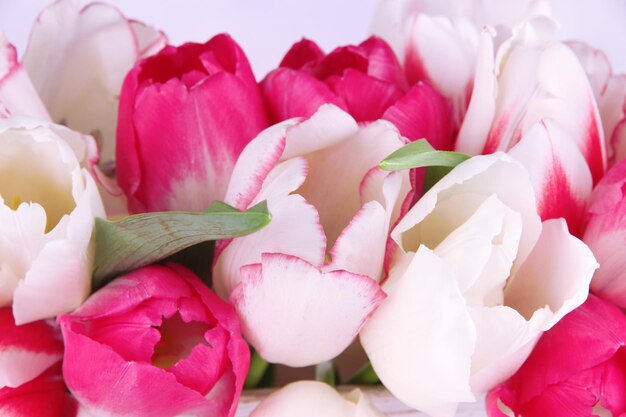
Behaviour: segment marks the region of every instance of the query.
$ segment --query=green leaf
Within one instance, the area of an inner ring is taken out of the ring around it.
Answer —
[[[315,380],[323,382],[333,387],[337,385],[338,381],[336,370],[334,366],[332,361],[326,361],[320,363],[316,365],[315,370]]]
[[[372,385],[379,384],[380,380],[370,363],[367,363],[354,375],[346,382],[350,385]]]
[[[393,171],[413,168],[441,166],[442,167],[454,167],[471,157],[460,152],[440,151],[436,150],[424,139],[420,139],[406,145],[394,152],[382,161],[379,165],[381,169]]]
[[[231,238],[246,235],[259,230],[268,224],[271,219],[266,202],[262,202],[246,211],[240,211],[222,202],[215,202],[204,212],[161,212],[132,215],[118,221],[108,221],[100,218],[96,218],[96,252],[94,266],[94,286],[98,287],[104,284],[115,275],[158,261],[193,245],[206,241]]]
[[[257,388],[258,387],[269,368],[270,364],[266,361],[255,351],[254,351],[251,356],[249,371],[244,384],[244,388],[248,389]]]

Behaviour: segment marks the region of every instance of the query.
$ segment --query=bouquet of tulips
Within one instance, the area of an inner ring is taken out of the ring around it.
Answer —
[[[27,48],[20,56],[6,37],[0,40],[0,415],[15,417],[234,417],[244,388],[272,387],[276,389],[251,412],[253,417],[379,417],[384,415],[363,385],[380,384],[404,405],[433,417],[451,417],[467,403],[483,401],[489,417],[626,416],[626,75],[614,74],[606,56],[585,42],[560,42],[548,0],[381,0],[372,25],[371,38],[326,52],[308,38],[291,46],[278,66],[259,80],[243,50],[227,33],[202,42],[171,46],[163,32],[127,17],[109,4],[59,0],[42,11],[33,26]],[[311,366],[316,370],[285,385],[280,372]],[[362,358],[352,370],[341,364],[346,356]],[[333,385],[359,385],[348,394]]]

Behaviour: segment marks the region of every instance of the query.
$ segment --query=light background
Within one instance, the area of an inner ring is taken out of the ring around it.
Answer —
[[[168,35],[171,43],[178,44],[187,41],[203,41],[220,32],[229,32],[245,50],[259,78],[277,65],[289,46],[304,36],[313,39],[326,50],[341,45],[360,42],[366,37],[378,0],[107,0],[122,10],[126,16],[137,19],[164,30]],[[606,52],[617,72],[626,72],[626,0],[553,0],[554,14],[561,24],[560,37],[566,39],[576,38],[585,40]],[[0,30],[23,52],[31,25],[40,9],[47,5],[49,0],[0,0]]]

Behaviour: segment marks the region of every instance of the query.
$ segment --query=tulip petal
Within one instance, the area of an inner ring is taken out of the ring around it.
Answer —
[[[415,251],[423,241],[428,241],[429,246],[434,247],[442,241],[445,236],[465,221],[486,195],[496,194],[505,205],[520,214],[522,222],[522,233],[515,263],[520,265],[527,257],[541,233],[541,222],[536,212],[534,192],[525,169],[510,157],[500,153],[473,157],[460,164],[431,188],[405,216],[398,222],[391,235],[394,241],[405,251]],[[432,222],[424,221],[438,203],[454,195],[465,194],[469,196],[465,205],[452,207],[444,213],[439,213],[445,217],[439,221],[435,216],[431,218]]]
[[[579,41],[568,41],[564,43],[575,53],[582,65],[589,80],[595,96],[598,101],[604,92],[612,72],[611,66],[607,56],[602,51],[595,49],[585,42]]]
[[[591,251],[583,242],[569,234],[567,226],[563,219],[554,219],[543,222],[542,232],[540,237],[528,258],[508,284],[505,290],[505,304],[513,308],[529,319],[539,310],[547,308],[554,314],[542,324],[542,330],[547,330],[560,320],[565,315],[583,303],[587,297],[590,281],[598,264]]]
[[[332,77],[326,80],[335,93],[344,100],[347,111],[359,122],[370,122],[381,118],[384,112],[400,98],[404,95],[403,90],[396,85],[377,79],[351,68],[344,70],[341,77]]]
[[[319,215],[315,208],[298,195],[290,195],[283,198],[268,202],[268,208],[273,217],[270,224],[258,232],[241,238],[236,238],[220,247],[218,246],[216,260],[213,271],[214,289],[222,298],[227,299],[233,289],[241,281],[240,270],[243,265],[261,262],[261,252],[282,253],[298,257],[316,266],[320,267],[324,262],[326,250],[326,238],[319,221]]]
[[[391,122],[397,127],[401,135],[411,140],[426,139],[436,150],[452,150],[452,125],[449,102],[435,91],[429,84],[419,82],[383,113],[382,118]]]
[[[497,84],[494,57],[494,33],[486,28],[481,33],[479,38],[474,86],[465,117],[461,125],[455,144],[455,150],[472,155],[482,154],[496,110]]]
[[[403,141],[395,129],[391,128],[387,122],[377,121],[362,128],[350,136],[344,136],[342,141],[334,146],[319,150],[306,156],[309,163],[309,171],[305,183],[298,189],[298,193],[318,209],[320,221],[324,228],[329,246],[334,244],[342,232],[362,206],[358,190],[363,179],[370,170],[378,165],[380,161],[403,145]],[[288,134],[286,154],[292,142],[297,140]],[[349,165],[344,161],[352,161]],[[369,243],[361,242],[365,245]]]
[[[130,20],[129,22],[131,29],[134,33],[137,44],[138,57],[143,58],[155,54],[166,45],[167,39],[164,33],[153,28],[141,22],[134,20]]]
[[[458,18],[454,20],[441,16],[432,16],[424,14],[417,14],[410,19],[408,33],[409,40],[407,44],[405,64],[406,72],[410,83],[414,83],[420,80],[427,80],[440,92],[451,100],[454,108],[453,119],[456,124],[460,124],[466,108],[473,81],[479,35],[478,31],[471,22],[464,18]]]
[[[94,223],[94,215],[103,211],[95,183],[91,176],[83,171],[78,175],[82,175],[85,186],[76,200],[76,206],[65,219],[67,223],[58,225],[53,232],[66,234],[64,238],[52,239],[43,248],[31,265],[23,280],[17,285],[14,294],[13,312],[17,323],[21,324],[40,319],[54,317],[60,313],[72,311],[82,304],[91,291],[91,272],[94,248],[92,238]],[[99,206],[93,206],[94,200]]]
[[[369,276],[378,281],[382,278],[381,274],[384,260],[383,256],[388,239],[390,227],[399,217],[403,198],[408,193],[410,185],[407,176],[397,172],[389,174],[378,168],[373,168],[364,179],[361,185],[361,200],[366,202],[340,235],[330,251],[331,262],[323,268],[327,271],[341,269],[358,274]],[[364,242],[367,242],[368,249],[358,250]]]
[[[396,265],[384,287],[388,297],[366,324],[361,333],[361,342],[377,374],[383,383],[396,397],[409,406],[434,416],[453,416],[458,402],[475,400],[468,383],[470,374],[471,358],[474,349],[475,331],[471,318],[467,312],[464,299],[457,286],[452,271],[428,248],[421,246],[415,254],[406,255],[402,262]]]
[[[493,306],[478,307],[469,309],[470,314],[476,327],[476,342],[474,354],[472,358],[472,365],[471,386],[474,393],[484,393],[493,388],[516,372],[528,356],[540,335],[540,331],[534,323],[529,323],[519,312],[507,306],[497,305]],[[545,318],[548,314],[537,315],[536,320],[540,317]]]
[[[285,148],[285,129],[289,122],[275,125],[263,131],[243,149],[233,170],[224,201],[240,210],[245,210],[250,207],[260,191],[267,176],[279,161]]]
[[[626,75],[622,74],[609,78],[606,89],[599,101],[600,113],[601,113],[605,136],[607,140],[610,161],[613,165],[626,157]]]
[[[592,184],[591,174],[584,158],[573,141],[571,135],[552,120],[543,120],[524,133],[520,142],[509,151],[510,155],[522,163],[527,169],[534,187],[537,200],[537,208],[542,220],[564,217],[567,222],[571,233],[577,235],[581,233],[584,215],[591,196]]]
[[[55,363],[60,361],[63,355],[63,344],[58,330],[53,324],[43,321],[39,321],[19,326],[16,325],[10,308],[1,308],[0,313],[0,370],[0,390],[5,387],[17,387],[35,378]]]
[[[38,377],[15,388],[6,388],[0,389],[0,414],[5,417],[29,417],[33,416],[44,417],[71,417],[76,416],[77,403],[68,393],[61,374],[61,363],[49,369]]]
[[[24,63],[38,92],[55,122],[62,122],[74,129],[87,133],[96,132],[101,139],[101,153],[103,162],[113,160],[115,145],[115,128],[117,121],[117,102],[124,77],[139,56],[139,44],[130,22],[115,8],[105,4],[94,3],[82,8],[78,0],[61,0],[44,9],[34,24],[24,58]]]
[[[295,117],[303,117],[307,118],[313,115],[322,104],[330,103],[342,108],[346,107],[344,101],[323,82],[304,72],[287,68],[279,68],[269,73],[260,84],[261,90],[267,107],[270,120],[275,123]]]
[[[4,35],[0,34],[0,105],[6,112],[6,118],[10,115],[18,115],[35,117],[44,120],[51,120],[48,112],[41,101],[30,78],[22,64],[17,62],[17,52],[14,46],[10,44]]]
[[[332,388],[325,383],[314,381],[299,381],[290,384],[273,393],[261,402],[252,413],[250,417],[291,417],[295,416],[304,417],[383,417],[384,415],[373,406],[366,395],[358,389],[351,392],[345,399]]]
[[[590,208],[588,222],[583,239],[589,246],[597,258],[601,266],[594,276],[591,285],[592,292],[622,307],[626,307],[626,261],[617,248],[623,246],[626,239],[626,199],[624,192],[624,185],[626,176],[626,161],[622,161],[609,170],[594,191]]]
[[[281,254],[264,253],[261,257],[261,263],[242,267],[240,284],[234,289],[230,299],[243,321],[244,334],[263,358],[271,362],[298,367],[311,365],[334,358],[350,344],[358,333],[365,321],[386,296],[371,278],[342,271],[321,272],[318,268],[298,258]]]
[[[285,55],[280,63],[279,67],[285,67],[295,69],[302,69],[302,68],[315,63],[325,55],[321,48],[313,41],[303,38],[302,40],[294,44]]]

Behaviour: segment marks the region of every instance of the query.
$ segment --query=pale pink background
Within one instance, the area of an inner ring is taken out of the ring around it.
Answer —
[[[203,41],[217,33],[228,31],[242,46],[248,55],[258,76],[262,76],[279,62],[282,56],[291,44],[304,36],[314,39],[327,50],[339,45],[359,42],[367,36],[370,22],[379,0],[108,0],[112,4],[117,5],[127,16],[141,20],[163,29],[169,36],[172,43],[177,44],[186,41]],[[581,38],[606,51],[617,70],[626,73],[626,0],[553,0],[555,17],[562,23],[560,34],[562,38]],[[0,29],[22,52],[26,43],[31,24],[40,9],[47,4],[49,0],[0,0]]]

